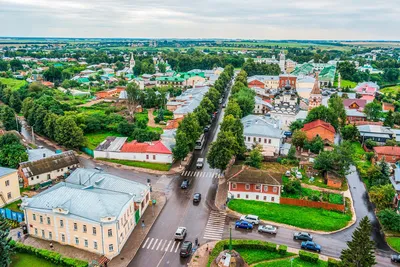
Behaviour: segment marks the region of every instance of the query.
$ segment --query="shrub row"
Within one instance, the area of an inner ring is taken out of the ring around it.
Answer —
[[[313,263],[317,263],[319,259],[319,255],[314,253],[307,252],[302,250],[299,251],[299,256],[301,260]]]
[[[285,245],[279,245],[278,249],[278,253],[281,255],[286,255],[288,247]]]
[[[39,249],[31,246],[28,246],[18,242],[12,241],[11,244],[15,249],[15,251],[22,253],[30,254],[46,260],[60,266],[69,267],[86,267],[88,266],[88,262],[76,259],[65,257],[64,257],[60,254],[56,252],[43,249]]]
[[[337,267],[341,266],[341,261],[331,258],[328,258],[328,267]]]

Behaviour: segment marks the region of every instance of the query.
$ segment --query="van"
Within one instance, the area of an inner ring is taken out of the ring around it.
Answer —
[[[203,168],[204,164],[204,158],[198,158],[196,165],[196,167],[200,169],[201,168]]]

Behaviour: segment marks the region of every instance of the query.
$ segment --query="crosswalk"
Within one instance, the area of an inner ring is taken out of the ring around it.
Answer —
[[[182,241],[172,240],[159,239],[157,238],[147,237],[147,238],[143,244],[142,249],[146,249],[151,250],[164,252],[177,253],[180,247]]]
[[[203,238],[209,240],[221,240],[222,238],[223,233],[225,225],[226,216],[226,212],[222,211],[211,211],[209,217],[204,234]]]
[[[184,177],[196,177],[211,178],[218,177],[218,171],[202,172],[204,171],[184,171],[180,174]]]

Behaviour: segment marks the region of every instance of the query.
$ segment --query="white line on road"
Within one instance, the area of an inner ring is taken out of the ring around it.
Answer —
[[[149,239],[149,237],[148,237],[145,242],[143,246],[142,247],[142,248],[146,248],[145,247]]]
[[[168,251],[170,245],[172,241],[170,240],[165,250],[166,251]]]
[[[159,249],[160,245],[161,245],[163,240],[160,240],[160,241],[156,249],[157,251]]]
[[[149,249],[154,239],[155,238],[151,238],[149,245],[148,244],[147,249]]]
[[[154,249],[158,241],[158,239],[156,239],[151,249],[152,251]]]
[[[161,251],[163,251],[165,246],[167,242],[167,240],[165,240],[160,250]]]
[[[172,244],[170,252],[173,252],[174,247],[176,243],[176,241],[173,243]]]
[[[177,252],[180,244],[180,243],[179,241],[176,247],[175,252],[176,253]]]

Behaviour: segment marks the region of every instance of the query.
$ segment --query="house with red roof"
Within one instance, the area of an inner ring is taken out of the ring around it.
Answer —
[[[377,161],[382,160],[380,159],[384,158],[386,162],[391,163],[395,163],[398,161],[400,161],[400,147],[396,146],[378,146],[373,148]]]
[[[139,142],[135,140],[131,142],[127,142],[127,137],[107,137],[94,151],[94,158],[116,159],[125,160],[144,162],[160,163],[171,164],[173,161],[172,149],[167,142],[163,142],[162,140],[150,142]]]
[[[308,140],[312,140],[314,138],[318,136],[325,142],[331,144],[335,143],[334,142],[336,132],[334,128],[331,124],[319,119],[312,122],[304,124],[303,128],[300,130],[306,133],[307,137]]]
[[[354,109],[360,111],[362,111],[367,103],[367,100],[363,99],[344,99],[343,102],[345,109]]]
[[[380,88],[376,83],[372,82],[362,82],[364,83],[360,83],[355,87],[354,91],[358,94],[363,96],[364,95],[371,95],[375,96],[375,95],[379,90]]]

